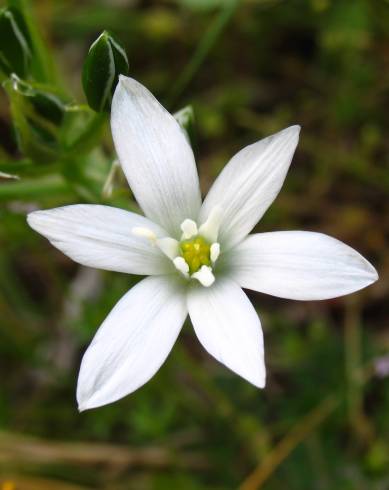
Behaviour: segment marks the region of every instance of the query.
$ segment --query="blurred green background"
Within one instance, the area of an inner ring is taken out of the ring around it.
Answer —
[[[130,207],[130,193],[123,179],[115,179],[112,195],[101,193],[114,156],[109,128],[106,123],[95,147],[73,167],[73,161],[45,163],[29,159],[18,150],[6,92],[0,94],[0,171],[20,176],[20,181],[0,180],[0,490],[150,490],[180,489],[191,490],[387,490],[389,486],[389,404],[388,257],[384,251],[388,234],[389,146],[389,2],[384,0],[244,0],[235,3],[221,0],[61,0],[32,2],[37,27],[52,52],[60,85],[77,101],[85,103],[81,85],[82,65],[90,45],[104,29],[110,29],[126,47],[132,76],[146,85],[172,112],[192,103],[196,120],[198,165],[204,194],[228,159],[244,146],[294,123],[302,124],[301,139],[284,188],[256,230],[261,231],[299,229],[325,232],[356,248],[375,265],[382,279],[370,288],[344,298],[318,302],[296,302],[250,293],[264,328],[268,380],[266,390],[259,391],[217,363],[203,351],[188,323],[164,367],[145,387],[113,405],[78,414],[75,401],[75,387],[80,358],[96,330],[115,303],[138,278],[84,268],[70,261],[26,225],[25,216],[28,210],[80,202],[101,202]]]

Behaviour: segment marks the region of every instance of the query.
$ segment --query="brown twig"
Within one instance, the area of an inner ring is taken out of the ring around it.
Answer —
[[[315,428],[321,424],[334,409],[337,403],[333,397],[328,397],[323,401],[312,411],[302,418],[280,442],[269,453],[265,459],[259,463],[257,467],[252,471],[239,487],[239,490],[256,490],[262,487],[264,483],[272,474],[281,463],[287,458],[294,448],[308,436]]]
[[[0,490],[88,490],[90,487],[81,486],[56,480],[51,479],[26,476],[23,477],[19,476],[7,475],[7,478],[2,480],[0,477]]]
[[[177,451],[162,447],[132,448],[112,444],[79,442],[55,442],[14,434],[0,432],[0,464],[24,465],[29,464],[51,464],[55,463],[70,464],[80,466],[103,466],[115,469],[124,469],[130,467],[138,467],[159,468],[174,467],[198,469],[207,468],[207,463],[204,457],[200,454],[181,450]]]

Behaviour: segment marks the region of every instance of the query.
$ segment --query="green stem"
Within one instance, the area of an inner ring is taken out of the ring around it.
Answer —
[[[346,302],[345,319],[345,352],[346,374],[348,390],[347,391],[349,418],[350,424],[352,427],[358,419],[361,407],[361,398],[358,377],[358,369],[360,361],[360,331],[357,307],[354,301],[351,299]]]
[[[43,177],[39,179],[24,180],[10,183],[5,183],[0,185],[0,202],[16,199],[22,199],[22,200],[34,198],[39,198],[51,196],[58,196],[58,194],[68,193],[72,193],[71,189],[62,176],[56,175],[50,175],[52,176]]]
[[[211,24],[203,37],[191,59],[182,72],[177,81],[173,86],[168,98],[169,105],[173,105],[177,99],[182,93],[186,87],[190,82],[206,58],[208,54],[215,44],[232,17],[239,3],[239,0],[228,0],[223,8]]]
[[[69,152],[68,156],[75,154],[80,155],[78,154],[87,153],[95,147],[99,141],[102,133],[105,127],[107,120],[107,113],[103,112],[94,114],[88,122],[80,135],[72,144],[68,150]]]
[[[346,300],[344,328],[345,360],[345,366],[347,386],[347,400],[349,424],[351,432],[362,443],[371,438],[372,432],[369,421],[365,414],[363,406],[363,396],[364,398],[363,388],[362,351],[361,353],[362,341],[362,333],[360,319],[360,306],[355,298],[351,297]]]

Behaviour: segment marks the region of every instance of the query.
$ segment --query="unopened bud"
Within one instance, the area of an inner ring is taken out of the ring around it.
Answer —
[[[97,112],[105,111],[109,110],[113,94],[117,84],[120,74],[127,75],[129,70],[128,60],[124,49],[112,35],[111,33],[104,31],[90,48],[83,67],[82,81],[84,90],[89,106]]]

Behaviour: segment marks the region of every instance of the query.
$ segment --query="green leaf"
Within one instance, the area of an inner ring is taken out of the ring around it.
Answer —
[[[45,85],[27,82],[22,80],[13,73],[10,79],[6,80],[3,85],[10,99],[12,116],[16,131],[19,146],[22,153],[33,160],[45,163],[57,159],[60,152],[60,132],[67,106],[67,104],[62,95],[52,88]]]
[[[32,44],[27,25],[23,16],[17,8],[13,7],[5,8],[0,11],[0,68],[8,76],[14,73],[21,77],[26,77],[29,73],[33,51]]]
[[[82,81],[84,90],[89,106],[97,112],[108,111],[110,107],[111,100],[120,74],[128,75],[129,66],[128,60],[124,50],[117,40],[113,37],[111,33],[104,31],[90,48],[83,67]]]
[[[92,203],[101,202],[104,186],[110,171],[110,163],[100,149],[97,149],[81,158],[74,156],[64,159],[62,163],[62,169],[63,175],[71,187],[82,199]]]

